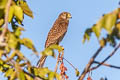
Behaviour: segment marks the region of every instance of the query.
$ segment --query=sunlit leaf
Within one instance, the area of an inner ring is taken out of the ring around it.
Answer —
[[[14,80],[16,76],[16,72],[15,71],[11,74],[10,79],[10,80]]]
[[[7,64],[3,64],[3,67],[8,68],[9,68],[11,67]]]
[[[49,79],[46,77],[47,74],[51,72],[48,68],[38,68],[40,69],[36,69],[36,71],[34,70],[36,73],[37,71],[37,74],[41,77],[45,79]]]
[[[4,19],[0,19],[0,28],[3,24],[4,22]]]
[[[8,46],[11,48],[16,48],[18,43],[18,41],[14,34],[10,33],[9,35]]]
[[[20,6],[23,10],[24,13],[29,16],[33,18],[33,14],[31,10],[25,1],[20,1]]]
[[[0,9],[2,9],[6,7],[7,0],[0,0]]]
[[[61,78],[60,74],[55,73],[57,74],[55,74],[57,80],[61,80]]]
[[[15,35],[18,37],[22,34],[21,31],[24,31],[24,28],[20,27],[16,27],[18,28],[15,30]]]
[[[79,69],[75,69],[76,76],[78,77],[80,73],[78,70]]]
[[[12,18],[13,18],[14,8],[13,6],[10,6],[8,18],[8,22],[11,22]]]
[[[112,31],[112,28],[115,26],[117,15],[116,13],[112,13],[104,15],[105,21],[105,23],[104,28],[108,31],[109,35]]]
[[[55,74],[54,72],[50,72],[48,75],[49,80],[54,80]]]
[[[55,49],[59,51],[60,52],[61,52],[65,49],[61,46],[57,45],[54,44],[50,46],[47,48],[54,49]]]
[[[23,21],[23,11],[21,7],[16,5],[13,5],[14,9],[14,15],[15,15],[17,20],[21,22]]]
[[[10,69],[6,71],[8,72],[5,72],[5,77],[12,76],[10,75],[14,72],[12,68],[8,68]]]
[[[90,29],[89,27],[85,32],[84,37],[82,41],[84,43],[87,39],[89,41],[92,31],[91,27]]]
[[[104,39],[100,40],[99,42],[102,48],[103,47],[106,45],[106,40]]]
[[[62,52],[64,49],[64,48],[58,45],[52,44],[54,45],[52,45],[47,48],[45,48],[45,50],[40,53],[43,55],[56,57],[54,53],[54,50],[58,50],[58,52]]]
[[[47,48],[45,50],[41,52],[42,55],[51,56],[55,57],[55,55],[53,49]]]
[[[3,50],[0,50],[0,60],[4,52]]]
[[[32,80],[34,79],[29,76],[30,75],[25,74],[26,80]]]
[[[105,20],[103,16],[97,23],[98,24],[93,25],[92,30],[95,34],[98,39],[101,33],[101,30],[104,25]]]
[[[28,48],[33,50],[35,52],[37,51],[36,50],[32,42],[33,41],[27,38],[22,38],[24,39],[20,40],[20,43],[24,45]],[[36,53],[36,54],[37,54],[38,53]]]
[[[19,63],[18,65],[16,62],[15,67],[17,74],[17,76],[19,80],[25,80],[25,76],[24,73],[19,65]]]

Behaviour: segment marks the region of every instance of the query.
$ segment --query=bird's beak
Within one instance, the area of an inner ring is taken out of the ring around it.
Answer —
[[[72,18],[71,14],[68,14],[67,16],[68,18]]]

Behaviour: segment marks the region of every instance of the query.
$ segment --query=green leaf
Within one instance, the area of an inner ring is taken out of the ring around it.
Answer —
[[[10,7],[8,18],[8,22],[11,22],[13,17],[14,9],[14,8],[15,7],[11,6]]]
[[[0,0],[0,9],[4,9],[6,7],[7,1],[8,0]]]
[[[13,5],[14,9],[14,15],[15,15],[17,20],[19,21],[17,22],[22,22],[23,20],[23,11],[21,7],[16,5]]]
[[[33,14],[31,10],[27,4],[26,1],[20,1],[20,6],[23,10],[24,13],[29,16],[33,18]]]

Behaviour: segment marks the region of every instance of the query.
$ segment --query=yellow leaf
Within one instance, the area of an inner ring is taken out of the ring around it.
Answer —
[[[10,79],[10,80],[14,80],[16,76],[16,72],[15,71],[11,74]]]
[[[25,80],[25,75],[18,63],[17,64],[16,62],[15,67],[17,74],[17,76],[19,80]]]
[[[14,9],[14,15],[15,15],[17,20],[22,22],[23,20],[23,11],[21,7],[16,5],[13,5]]]
[[[101,31],[101,30],[104,26],[104,25],[105,20],[103,16],[97,23],[98,24],[93,25],[92,30],[95,34],[97,38],[99,38]]]
[[[106,40],[105,39],[101,39],[103,40],[99,40],[101,41],[99,42],[102,48],[103,47],[106,45]]]
[[[0,50],[0,60],[4,52],[3,50]]]
[[[8,22],[11,22],[12,18],[13,18],[14,8],[15,7],[11,6],[10,7],[8,18]]]
[[[29,16],[33,18],[33,14],[29,7],[25,1],[20,1],[20,6],[23,10],[24,13]]]
[[[111,14],[107,14],[103,17],[105,18],[105,23],[104,27],[110,35],[112,31],[112,30],[116,23],[117,14],[113,13],[109,13]]]
[[[14,72],[12,68],[11,68],[5,72],[5,77],[12,76],[10,75]]]
[[[3,24],[4,22],[4,19],[0,19],[0,28]]]
[[[79,76],[80,73],[77,68],[75,71],[76,72],[76,76]]]
[[[47,56],[51,56],[55,57],[54,51],[52,49],[48,48],[45,49],[45,50],[41,52],[41,54]]]
[[[10,33],[9,36],[8,45],[10,48],[14,48],[15,49],[17,47],[18,41],[14,34]]]
[[[38,54],[32,42],[33,41],[27,38],[22,38],[24,39],[20,40],[20,43],[27,47],[28,48],[34,51],[37,56]]]
[[[32,80],[34,79],[29,76],[30,75],[25,74],[26,80]]]
[[[47,48],[54,49],[55,49],[59,51],[60,52],[61,52],[65,49],[61,46],[57,45],[54,44],[50,46]]]
[[[54,80],[55,74],[54,72],[50,72],[48,76],[49,80]]]
[[[0,9],[1,9],[5,8],[7,1],[8,0],[0,0]]]

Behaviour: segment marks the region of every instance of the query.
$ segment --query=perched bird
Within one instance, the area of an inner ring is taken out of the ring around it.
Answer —
[[[72,18],[70,13],[68,12],[63,12],[58,16],[58,20],[57,18],[56,20],[49,32],[47,38],[45,45],[45,49],[46,48],[53,44],[59,44],[63,38],[67,31],[68,26],[69,22],[69,19]],[[47,57],[48,56],[42,55],[40,59],[37,64],[38,64],[38,67],[43,67],[45,61]]]

